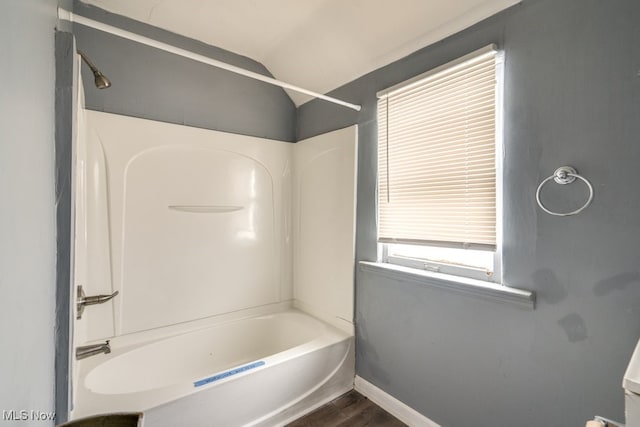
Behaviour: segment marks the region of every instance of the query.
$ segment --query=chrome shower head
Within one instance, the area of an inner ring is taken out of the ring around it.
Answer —
[[[111,86],[111,83],[109,79],[100,72],[98,72],[100,71],[94,72],[94,82],[97,88],[99,89],[103,89],[107,88]]]
[[[82,51],[78,50],[78,53],[91,70],[94,76],[94,83],[98,89],[103,89],[107,88],[111,86],[111,82],[105,75],[101,73]]]

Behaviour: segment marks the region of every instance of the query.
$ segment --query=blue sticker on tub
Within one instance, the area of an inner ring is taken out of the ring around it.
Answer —
[[[194,382],[194,387],[199,387],[222,379],[256,368],[265,365],[265,361],[259,361],[253,363],[230,370],[204,379],[200,380]]]

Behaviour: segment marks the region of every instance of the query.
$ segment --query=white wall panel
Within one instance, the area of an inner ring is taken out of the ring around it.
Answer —
[[[293,209],[294,227],[294,296],[299,307],[348,331],[353,331],[354,252],[357,140],[357,125],[347,128],[320,135],[297,143],[294,152],[294,205]]]
[[[75,329],[83,331],[77,343],[137,332],[293,300],[298,307],[350,332],[353,328],[353,296],[357,130],[356,126],[336,131],[294,144],[84,110],[87,132],[79,150],[77,261],[86,264],[79,277],[87,295],[119,293],[111,302],[88,307]]]
[[[86,294],[121,292],[111,303],[86,308],[89,340],[109,336],[109,323],[114,322],[116,335],[155,328],[287,300],[292,296],[290,277],[290,250],[287,246],[290,184],[289,162],[292,144],[90,111],[85,111],[88,123],[86,185],[87,248],[94,254],[87,259],[87,281],[84,285]],[[111,277],[105,268],[110,261]]]

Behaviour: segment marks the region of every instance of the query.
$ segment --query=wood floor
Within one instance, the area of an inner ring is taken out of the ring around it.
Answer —
[[[337,398],[331,402],[319,408],[313,412],[287,425],[287,427],[397,427],[406,427],[406,425],[359,393],[353,390]]]

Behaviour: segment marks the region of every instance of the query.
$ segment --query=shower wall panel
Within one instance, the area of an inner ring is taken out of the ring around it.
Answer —
[[[348,332],[353,333],[355,222],[356,201],[357,126],[352,126],[301,141],[295,144],[293,160],[293,172],[294,191],[293,195],[294,247],[294,290],[295,304],[300,308]]]
[[[75,341],[79,344],[224,315],[237,315],[245,310],[294,306],[353,333],[353,295],[357,128],[353,126],[293,144],[87,110],[82,110],[80,135],[77,149],[78,183],[76,199],[76,277],[87,295],[110,294],[116,291],[120,294],[105,304],[87,307],[75,327]]]
[[[108,253],[88,253],[85,292],[89,294],[119,292],[118,296],[97,310],[92,306],[86,309],[88,340],[135,332],[275,303],[291,299],[289,221],[291,177],[289,172],[292,144],[91,111],[86,111],[87,129],[86,169],[80,174],[85,188],[86,234],[95,250]],[[104,310],[113,310],[113,316],[105,316]]]

